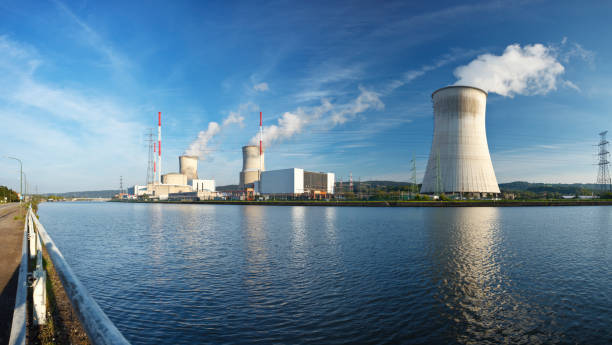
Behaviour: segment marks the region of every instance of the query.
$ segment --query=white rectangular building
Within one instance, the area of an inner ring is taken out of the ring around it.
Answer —
[[[335,174],[331,173],[327,173],[309,172],[299,168],[292,168],[288,169],[274,170],[261,172],[261,190],[258,182],[256,186],[255,190],[261,192],[261,194],[268,194],[287,195],[300,196],[306,194],[313,196],[323,196],[334,193]]]
[[[189,185],[192,187],[193,191],[205,191],[214,192],[216,191],[215,180],[195,179],[191,179],[193,180],[189,180]]]

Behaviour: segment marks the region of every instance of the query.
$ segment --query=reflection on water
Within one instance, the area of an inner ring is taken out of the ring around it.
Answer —
[[[48,203],[40,206],[40,218],[69,263],[96,300],[132,344],[172,343],[177,344],[216,343],[247,344],[329,344],[432,343],[436,344],[561,343],[612,343],[612,276],[609,269],[612,265],[612,207],[484,208],[360,208],[197,205]]]
[[[292,262],[295,268],[304,267],[307,255],[307,244],[306,223],[305,214],[307,207],[302,206],[300,207],[292,207],[291,212],[291,222],[288,226],[288,230],[291,231],[292,237],[291,241],[293,253]]]
[[[268,276],[269,268],[266,231],[264,219],[265,215],[261,207],[253,206],[247,206],[242,209],[244,215],[243,220],[243,227],[246,250],[245,256],[246,260],[246,271],[243,277],[245,287],[249,292],[248,296],[251,304],[255,306],[265,302],[265,291],[270,284]]]
[[[469,207],[446,210],[436,210],[427,218],[430,222],[432,257],[435,283],[439,290],[435,296],[445,308],[443,315],[451,325],[451,332],[459,343],[485,342],[496,343],[540,343],[556,338],[547,331],[544,310],[538,310],[537,306],[529,305],[527,301],[514,290],[512,278],[501,270],[500,264],[511,260],[508,248],[504,246],[498,208]]]
[[[336,214],[337,207],[328,207],[324,209],[325,213],[325,231],[326,235],[331,247],[335,248],[337,244],[337,237],[336,229],[337,225],[336,222],[337,212]]]

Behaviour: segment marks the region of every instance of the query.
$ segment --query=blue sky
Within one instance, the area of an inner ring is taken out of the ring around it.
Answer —
[[[177,156],[187,151],[201,154],[200,177],[216,179],[218,185],[237,183],[241,162],[241,148],[257,134],[259,110],[264,112],[267,169],[298,167],[316,171],[332,171],[345,181],[351,171],[355,179],[409,180],[411,155],[416,155],[419,182],[424,172],[434,130],[430,94],[437,89],[466,79],[505,73],[512,83],[484,81],[490,91],[487,110],[488,142],[499,182],[522,180],[534,182],[592,182],[596,179],[595,148],[600,130],[612,129],[611,46],[606,38],[612,37],[612,6],[603,1],[581,2],[564,1],[436,2],[302,2],[278,1],[261,4],[250,2],[178,2],[13,1],[0,1],[0,154],[21,157],[32,188],[47,192],[118,188],[120,174],[128,185],[145,182],[147,157],[146,132],[156,125],[157,110],[163,113],[164,173],[178,170]],[[0,184],[18,188],[17,162],[0,158]],[[539,55],[524,58],[530,48],[541,47]],[[512,46],[519,57],[512,60]]]

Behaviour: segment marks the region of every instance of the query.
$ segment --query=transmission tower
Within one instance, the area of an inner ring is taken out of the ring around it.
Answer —
[[[413,157],[411,161],[411,179],[412,185],[410,189],[411,190],[411,194],[415,194],[417,193],[417,189],[416,164],[416,158],[414,153],[413,152]]]
[[[602,192],[607,191],[612,191],[612,182],[610,176],[609,163],[610,165],[609,158],[610,153],[608,150],[608,146],[609,142],[607,141],[606,137],[608,130],[599,133],[600,139],[598,146],[598,158],[599,156],[598,169],[597,184],[599,185]]]
[[[148,128],[149,132],[146,139],[144,140],[147,142],[148,148],[148,154],[147,173],[146,184],[148,185],[153,183],[154,182],[155,174],[153,164],[154,166],[154,149],[155,143],[153,135],[153,128]]]
[[[353,180],[352,171],[349,175],[349,192],[354,192]]]

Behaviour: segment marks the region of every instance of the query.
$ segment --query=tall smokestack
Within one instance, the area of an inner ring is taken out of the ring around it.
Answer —
[[[487,142],[485,123],[485,117],[487,93],[481,89],[465,86],[450,86],[435,91],[432,95],[434,111],[434,135],[426,171],[420,193],[496,193],[500,192],[492,164]]]
[[[158,112],[158,179],[157,177],[158,184],[161,184],[162,169],[162,165],[161,144],[161,112]]]
[[[260,110],[260,123],[259,134],[260,138],[259,153],[260,166],[259,167],[259,185],[258,183],[259,189],[260,194],[261,192],[261,172],[263,169],[263,161],[262,163],[263,157],[263,148],[262,144],[263,140],[263,134],[262,117],[262,113]]]

